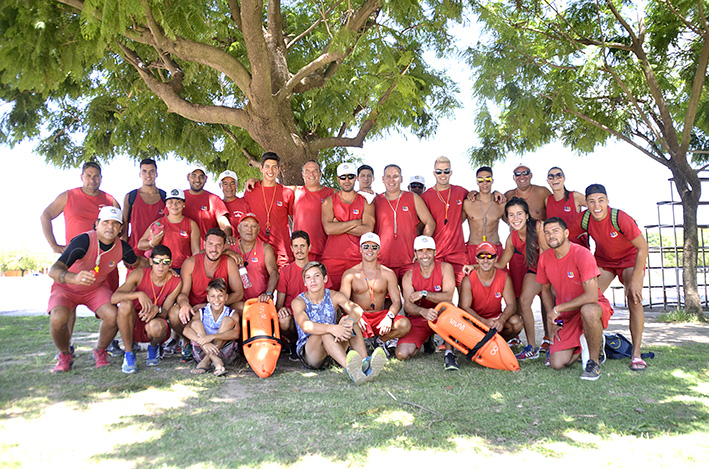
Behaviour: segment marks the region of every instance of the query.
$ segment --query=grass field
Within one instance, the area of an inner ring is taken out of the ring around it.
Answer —
[[[420,356],[405,364],[392,359],[378,380],[360,387],[354,386],[340,368],[311,373],[282,357],[274,376],[261,381],[241,358],[225,378],[191,375],[177,357],[169,357],[157,368],[144,367],[145,353],[139,354],[139,373],[127,376],[120,372],[120,360],[112,357],[110,369],[95,370],[91,353],[99,323],[93,318],[78,318],[75,336],[78,354],[73,372],[57,375],[51,374],[54,352],[46,317],[0,317],[0,467],[68,466],[133,467],[280,467],[303,466],[333,467],[377,465],[441,466],[451,463],[474,467],[502,464],[544,464],[553,467],[578,463],[586,467],[705,467],[709,456],[709,346],[700,344],[653,348],[657,355],[646,372],[630,372],[628,360],[608,361],[602,368],[603,376],[598,382],[579,381],[580,365],[559,372],[543,367],[543,360],[522,363],[519,373],[487,370],[462,359],[460,372],[443,372],[442,355]]]

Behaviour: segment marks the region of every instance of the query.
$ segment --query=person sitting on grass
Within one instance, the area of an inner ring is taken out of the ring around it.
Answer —
[[[303,269],[302,274],[306,290],[293,300],[291,305],[298,332],[297,353],[304,367],[310,369],[322,369],[333,359],[345,369],[356,385],[372,380],[380,373],[387,361],[385,352],[381,347],[377,347],[369,358],[362,334],[358,324],[363,312],[361,307],[348,299],[341,292],[324,289],[327,278],[327,270],[321,262],[309,262]],[[339,307],[346,313],[338,322],[336,313]],[[348,346],[353,348],[345,355]]]
[[[233,362],[236,356],[237,348],[236,340],[238,339],[239,333],[237,320],[232,315],[233,311],[230,307],[225,305],[227,294],[226,282],[220,278],[213,278],[207,286],[207,298],[208,304],[199,310],[199,314],[195,314],[184,329],[183,334],[192,341],[193,355],[198,364],[191,372],[195,374],[204,374],[213,366],[215,376],[224,376],[227,372],[224,366]]]

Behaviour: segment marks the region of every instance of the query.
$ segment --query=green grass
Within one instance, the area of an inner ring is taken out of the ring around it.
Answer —
[[[657,322],[668,323],[687,323],[698,324],[707,322],[706,318],[702,316],[699,316],[687,313],[686,309],[676,309],[669,312],[661,313],[656,319]]]
[[[550,370],[539,360],[523,363],[517,373],[485,369],[461,359],[461,371],[444,373],[441,354],[417,357],[406,364],[392,359],[377,381],[356,388],[339,368],[311,373],[283,358],[273,376],[261,381],[242,359],[230,367],[227,379],[189,374],[189,366],[170,356],[158,369],[144,367],[145,354],[139,354],[139,374],[125,375],[120,372],[120,360],[112,358],[110,369],[96,370],[90,355],[99,322],[92,318],[79,318],[74,340],[79,352],[72,373],[51,375],[54,352],[46,317],[0,317],[0,410],[0,466],[12,467],[59,461],[78,462],[78,466],[112,464],[152,467],[249,467],[303,463],[363,466],[388,457],[409,458],[416,467],[423,456],[483,458],[513,455],[521,460],[574,457],[579,452],[602,452],[609,448],[647,447],[649,464],[655,451],[677,465],[702,465],[709,453],[709,346],[700,344],[653,348],[657,356],[645,372],[631,372],[628,360],[608,361],[602,368],[603,376],[598,382],[579,381],[580,365],[561,371]],[[609,464],[616,456],[604,455]],[[61,440],[62,431],[72,436]]]

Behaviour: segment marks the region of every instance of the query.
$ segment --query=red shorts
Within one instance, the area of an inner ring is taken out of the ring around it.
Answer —
[[[364,338],[370,338],[381,334],[376,334],[374,330],[379,324],[386,316],[389,311],[388,309],[376,312],[364,312],[362,316],[366,324],[366,328],[362,330],[362,334]],[[393,321],[392,326],[401,319],[406,317],[400,313],[395,316]]]
[[[133,342],[151,342],[151,340],[148,336],[145,329],[146,323],[139,318],[136,312],[136,320],[134,325],[133,336]],[[166,333],[164,337],[160,339],[160,343],[165,343],[170,337],[170,328],[167,320],[165,319],[156,317],[152,320],[163,321],[166,327]]]
[[[68,289],[62,284],[54,283],[51,289],[47,312],[50,313],[55,307],[62,306],[66,307],[70,310],[74,310],[79,305],[85,305],[95,314],[100,307],[106,304],[110,304],[111,297],[113,292],[108,285],[104,283],[96,289],[77,293]]]
[[[634,258],[632,265],[619,266],[613,265],[614,263],[603,265],[604,266],[598,265],[599,269],[613,273],[617,277],[621,283],[625,286],[623,275],[624,270],[628,268],[634,268],[635,264]]]
[[[515,295],[518,299],[521,295],[524,278],[528,271],[524,255],[515,253],[512,257],[508,265],[509,274],[512,281]]]
[[[478,245],[476,244],[467,244],[467,256],[469,264],[477,264],[476,252]],[[503,245],[498,243],[494,245],[497,252],[498,259],[503,255],[504,249]]]
[[[559,331],[559,340],[555,340],[550,348],[550,354],[569,349],[573,349],[575,353],[580,353],[580,337],[583,332],[583,323],[581,317],[580,311],[574,312],[563,312],[564,325]],[[598,302],[602,309],[602,315],[601,319],[603,330],[607,328],[610,318],[614,312],[609,302],[605,297],[601,297]]]
[[[419,349],[427,339],[435,332],[430,328],[426,319],[420,316],[409,316],[409,320],[411,324],[411,329],[409,333],[403,337],[399,339],[398,344],[409,343],[413,343]]]
[[[468,256],[466,252],[461,252],[457,253],[452,253],[445,256],[440,257],[436,256],[436,261],[449,263],[453,266],[456,282],[456,286],[460,286],[462,281],[465,276],[462,269],[464,265],[468,264]]]
[[[346,260],[330,258],[328,259],[323,259],[322,262],[326,268],[328,277],[332,283],[332,290],[339,290],[341,285],[341,280],[344,272],[358,263],[362,259],[352,260]]]

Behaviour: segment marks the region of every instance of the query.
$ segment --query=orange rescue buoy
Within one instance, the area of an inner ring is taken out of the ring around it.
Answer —
[[[255,298],[246,301],[242,317],[243,343],[242,348],[244,356],[255,373],[262,378],[267,378],[274,372],[281,350],[279,323],[276,309],[271,299],[266,303],[261,303]]]
[[[516,358],[504,339],[497,333],[496,329],[491,329],[464,310],[446,302],[441,302],[435,308],[439,314],[436,322],[428,322],[429,326],[447,342],[474,361],[483,366],[496,369],[515,371],[520,369]]]

